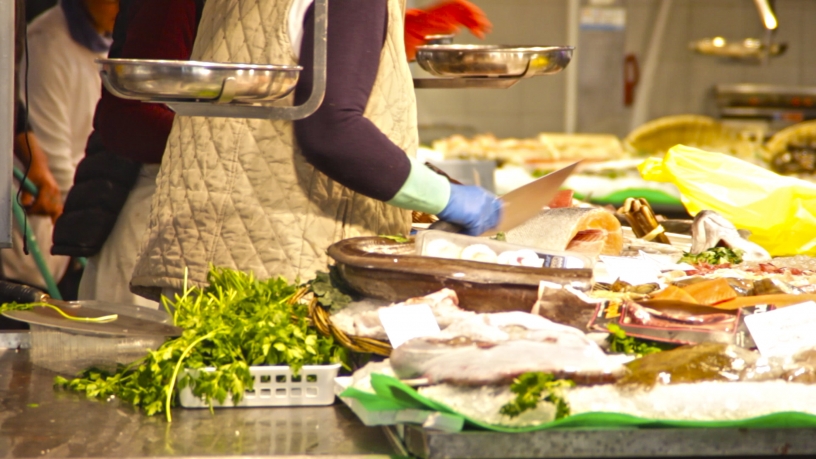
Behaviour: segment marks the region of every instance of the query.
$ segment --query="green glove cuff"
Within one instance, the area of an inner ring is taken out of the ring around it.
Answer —
[[[414,158],[410,158],[411,162],[411,170],[407,179],[401,188],[391,200],[387,201],[388,204],[401,208],[423,212],[428,214],[435,215],[443,210],[449,201],[450,193],[450,184],[445,177],[434,172]]]

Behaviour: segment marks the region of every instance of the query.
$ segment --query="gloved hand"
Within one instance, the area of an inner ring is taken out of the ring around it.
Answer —
[[[475,5],[465,0],[445,0],[425,10],[417,9],[410,9],[406,12],[404,37],[407,57],[409,61],[414,61],[417,47],[425,44],[425,37],[431,35],[456,33],[460,26],[466,26],[477,38],[484,38],[485,34],[490,32],[492,25],[482,10]]]
[[[450,198],[445,208],[436,215],[440,220],[464,226],[463,234],[477,236],[497,226],[501,215],[502,207],[502,201],[494,195],[481,187],[466,185],[451,184]]]

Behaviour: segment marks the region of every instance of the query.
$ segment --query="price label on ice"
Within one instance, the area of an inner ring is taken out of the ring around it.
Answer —
[[[382,308],[378,311],[379,317],[391,344],[395,349],[410,339],[435,335],[441,331],[435,317],[429,305],[425,304],[416,304],[414,305],[405,305]]]
[[[816,336],[813,332],[816,327],[816,302],[811,301],[759,314],[755,314],[745,317],[745,323],[748,328],[755,343],[762,356],[766,357],[791,355],[802,349],[816,347]]]
[[[633,285],[637,285],[649,283],[659,283],[660,269],[654,262],[632,257],[618,257],[601,255],[599,258],[604,264],[606,271],[606,276],[599,276],[598,281],[603,281],[611,283],[618,279],[629,283]]]

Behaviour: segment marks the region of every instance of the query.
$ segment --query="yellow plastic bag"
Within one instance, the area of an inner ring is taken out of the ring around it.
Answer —
[[[695,215],[702,210],[714,210],[728,219],[738,228],[746,229],[752,232],[750,240],[762,246],[774,256],[801,254],[816,255],[816,184],[790,177],[782,176],[745,161],[724,154],[708,152],[678,144],[669,150],[663,158],[649,158],[638,167],[643,179],[655,181],[675,183],[681,193],[681,200],[690,214]]]

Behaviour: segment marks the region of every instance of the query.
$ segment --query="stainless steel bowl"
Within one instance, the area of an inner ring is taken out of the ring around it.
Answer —
[[[426,45],[439,45],[452,44],[455,37],[454,34],[437,34],[433,35],[428,35],[424,37]]]
[[[423,69],[434,75],[442,77],[527,77],[554,74],[565,68],[571,60],[574,47],[557,46],[547,47],[492,45],[425,45],[417,48],[416,60]]]
[[[296,85],[301,67],[295,66],[243,64],[182,61],[125,59],[96,59],[101,67],[100,73],[104,84],[111,93],[123,98],[157,102],[168,101],[213,100],[244,102],[257,102],[277,100],[289,94]],[[229,95],[226,99],[221,96],[227,85]]]

